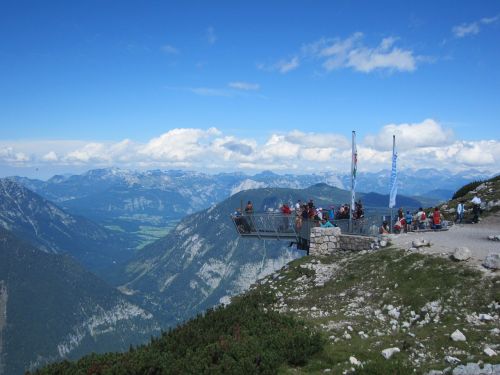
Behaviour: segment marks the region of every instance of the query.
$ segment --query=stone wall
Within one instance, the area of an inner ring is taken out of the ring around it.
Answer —
[[[337,251],[359,251],[371,249],[373,243],[377,241],[375,237],[351,235],[341,234],[341,229],[336,227],[332,228],[326,228],[316,227],[311,229],[310,240],[309,254],[315,256],[325,256]]]

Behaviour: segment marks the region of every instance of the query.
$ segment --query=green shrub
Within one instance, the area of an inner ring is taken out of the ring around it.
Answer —
[[[453,196],[452,199],[456,199],[460,198],[464,196],[471,191],[475,189],[485,181],[481,180],[478,180],[465,185],[456,191]]]
[[[264,312],[262,306],[267,297],[257,292],[251,292],[234,300],[230,306],[208,310],[204,315],[200,315],[173,330],[162,333],[161,337],[152,339],[149,345],[132,348],[126,353],[111,353],[100,355],[93,354],[85,357],[76,362],[63,362],[50,365],[35,372],[40,375],[51,374],[209,374],[216,373],[239,374],[255,373],[262,374],[275,374],[283,364],[302,365],[314,354],[322,350],[324,342],[319,333],[315,332],[298,319],[272,311]]]

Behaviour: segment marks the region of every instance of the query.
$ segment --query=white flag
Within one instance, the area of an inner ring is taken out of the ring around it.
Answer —
[[[397,154],[395,151],[395,147],[393,147],[392,165],[391,176],[390,198],[389,203],[389,208],[391,208],[395,207],[396,203],[397,189],[397,169],[396,165],[397,159]]]

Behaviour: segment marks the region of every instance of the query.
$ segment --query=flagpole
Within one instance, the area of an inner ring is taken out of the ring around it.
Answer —
[[[390,213],[390,231],[392,234],[393,230],[393,208],[395,204],[395,197],[393,203],[393,196],[392,198],[394,188],[393,184],[398,182],[393,180],[395,171],[394,169],[395,167],[394,154],[395,156],[395,135],[393,135],[393,144],[392,159],[391,180],[390,203],[389,201]]]
[[[349,221],[349,230],[351,233],[352,229],[352,221],[354,212],[355,192],[355,174],[356,162],[355,158],[357,157],[355,154],[355,138],[356,134],[355,131],[352,131],[352,147],[351,168],[351,203]]]

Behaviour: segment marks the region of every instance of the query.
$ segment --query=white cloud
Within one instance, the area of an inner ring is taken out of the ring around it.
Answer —
[[[217,40],[217,36],[215,32],[215,29],[211,26],[207,28],[206,31],[205,37],[208,44],[213,45]]]
[[[255,91],[260,89],[260,85],[255,83],[244,82],[240,81],[234,81],[236,82],[232,82],[228,83],[228,87],[239,90],[250,91]]]
[[[244,139],[222,132],[215,128],[174,128],[144,143],[126,139],[118,142],[50,141],[0,141],[0,167],[40,166],[63,169],[67,171],[69,167],[90,169],[97,167],[115,166],[136,169],[161,168],[182,168],[213,171],[241,169],[251,171],[267,169],[299,173],[329,171],[347,172],[350,168],[351,154],[350,134],[317,133],[294,130],[289,132],[270,134],[263,142],[250,138]],[[377,171],[391,167],[392,135],[396,134],[399,168],[418,169],[430,167],[455,171],[474,168],[495,173],[500,165],[500,140],[464,141],[454,139],[452,132],[433,119],[427,119],[419,123],[389,124],[382,127],[378,132],[358,141],[358,167],[360,171]]]
[[[500,14],[492,17],[484,17],[477,21],[469,23],[463,23],[452,28],[452,32],[455,37],[460,38],[466,37],[466,36],[479,34],[481,30],[482,25],[488,25],[493,24],[500,21]]]
[[[13,147],[1,147],[0,145],[0,161],[1,161],[14,164],[22,164],[30,161],[30,157],[25,153],[20,151],[16,151]]]
[[[344,39],[336,38],[331,39],[323,38],[317,41],[302,47],[302,53],[306,56],[321,60],[324,70],[330,71],[342,68],[351,68],[357,71],[367,73],[377,70],[402,71],[414,71],[417,67],[417,61],[421,61],[418,56],[414,56],[413,50],[399,48],[394,46],[398,39],[394,37],[389,37],[382,39],[378,45],[374,47],[370,47],[363,44],[364,35],[359,31]]]
[[[175,47],[171,45],[167,44],[165,46],[164,44],[161,48],[162,51],[168,54],[175,54],[173,55],[179,54],[179,50]]]
[[[300,64],[299,59],[296,55],[289,60],[283,60],[279,61],[276,65],[277,70],[282,74],[287,73],[298,68]]]
[[[474,35],[479,33],[480,31],[479,25],[476,21],[472,23],[468,24],[463,24],[456,26],[455,25],[452,29],[453,34],[457,37],[460,38],[464,37],[468,35]]]
[[[42,160],[48,162],[57,162],[59,159],[57,155],[54,151],[51,151],[46,154],[42,156]]]
[[[282,59],[275,63],[270,65],[264,64],[258,64],[257,67],[262,70],[269,71],[277,71],[280,73],[285,74],[290,72],[296,69],[300,66],[300,60],[298,56],[294,56],[288,59]]]
[[[154,160],[177,161],[188,161],[196,159],[204,154],[207,149],[202,140],[221,134],[216,128],[210,128],[207,130],[188,128],[176,128],[165,133],[158,137],[151,140],[137,152],[141,155],[146,156]]]
[[[397,124],[389,124],[384,126],[377,135],[369,135],[365,137],[364,144],[370,147],[381,150],[387,150],[392,149],[392,136],[395,135],[398,149],[409,149],[422,147],[443,146],[452,142],[453,134],[451,130],[443,128],[439,123],[432,119],[427,119],[420,123],[408,124],[409,123]]]

